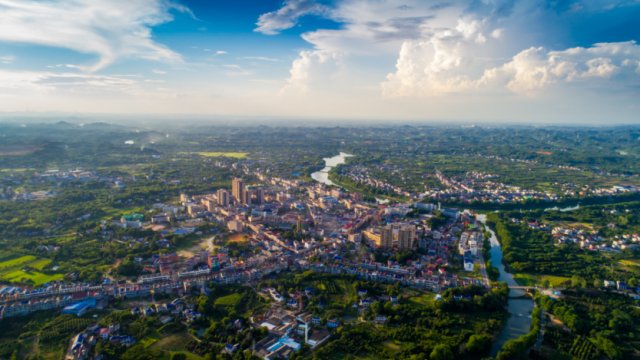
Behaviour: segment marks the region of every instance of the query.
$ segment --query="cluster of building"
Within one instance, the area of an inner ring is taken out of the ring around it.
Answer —
[[[19,180],[15,178],[4,178],[0,180],[0,199],[18,201],[39,201],[48,199],[56,196],[56,189],[51,189],[52,185],[56,187],[66,183],[75,182],[102,181],[115,184],[122,183],[122,179],[118,177],[114,177],[102,176],[92,171],[77,168],[66,170],[53,169],[42,172],[37,172],[21,175],[26,177]],[[17,190],[19,188],[25,188],[29,191]]]
[[[516,186],[510,185],[497,181],[495,175],[478,172],[469,172],[462,176],[454,176],[448,177],[438,170],[435,175],[436,177],[444,187],[444,189],[434,189],[425,191],[425,197],[434,201],[448,201],[464,203],[469,203],[478,202],[504,204],[507,203],[515,203],[533,200],[553,201],[558,199],[558,196],[550,192],[542,192],[523,188]]]
[[[629,234],[617,235],[612,238],[607,239],[599,235],[597,231],[593,230],[588,230],[578,227],[556,226],[551,231],[552,236],[557,244],[575,244],[584,249],[591,250],[614,252],[619,252],[628,249],[636,248],[640,246],[640,234]]]
[[[376,189],[384,193],[392,194],[402,196],[413,197],[413,194],[397,184],[392,184],[375,176],[369,168],[361,165],[354,165],[342,170],[342,175],[349,177],[351,181],[366,187]],[[382,171],[395,177],[400,183],[403,179],[403,171],[397,168],[384,164],[381,169],[377,169],[378,171]]]
[[[302,295],[298,294],[291,304],[286,306],[279,302],[275,302],[269,310],[263,315],[255,318],[253,325],[257,327],[265,327],[268,331],[268,335],[254,345],[253,350],[254,354],[266,360],[288,358],[295,352],[300,350],[303,343],[313,349],[329,340],[331,336],[329,329],[336,328],[339,324],[338,320],[329,321],[326,325],[322,326],[320,317],[314,316],[302,310]]]
[[[416,226],[411,224],[403,223],[392,223],[374,229],[364,230],[363,235],[364,239],[370,241],[375,247],[388,250],[395,249],[402,251],[407,250],[413,250],[417,244],[417,239]]]
[[[88,327],[82,332],[74,336],[69,343],[65,356],[65,360],[83,360],[92,358],[92,350],[98,341],[107,341],[113,344],[128,347],[134,345],[136,342],[135,338],[129,335],[121,334],[120,328],[120,324],[112,324],[105,327],[101,327],[97,325],[92,325]]]
[[[481,256],[481,252],[483,244],[483,236],[482,232],[478,231],[464,231],[461,235],[458,244],[458,248],[459,254],[463,256],[463,266],[466,271],[473,271],[474,269],[475,259],[479,256]]]

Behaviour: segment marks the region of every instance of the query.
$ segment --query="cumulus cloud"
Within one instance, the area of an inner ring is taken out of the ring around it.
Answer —
[[[633,41],[612,43],[597,43],[590,47],[576,47],[558,51],[549,51],[541,47],[533,47],[523,51],[514,56],[512,60],[500,67],[487,70],[478,83],[482,85],[496,83],[506,83],[507,88],[514,92],[521,93],[529,93],[557,83],[569,83],[588,84],[592,86],[605,85],[609,87],[640,86],[640,47]]]
[[[0,0],[0,41],[43,45],[68,49],[78,52],[96,55],[99,59],[96,63],[84,69],[91,71],[102,69],[120,58],[131,57],[160,61],[180,61],[180,55],[153,40],[151,34],[152,27],[172,20],[171,10],[188,12],[188,9],[169,0],[117,0],[105,1],[83,0],[57,0],[47,1],[25,0]]]
[[[313,87],[337,85],[334,75],[339,69],[349,76],[360,71],[362,64],[395,62],[395,71],[391,72],[382,70],[377,79],[372,71],[368,75],[370,82],[378,84],[385,97],[420,97],[486,90],[528,94],[547,86],[564,83],[579,83],[606,86],[625,84],[637,80],[637,45],[633,43],[603,43],[580,49],[571,43],[570,30],[562,19],[579,13],[581,17],[572,20],[588,19],[589,15],[631,5],[625,0],[606,2],[576,1],[579,7],[560,6],[554,2],[542,2],[534,0],[450,1],[435,4],[418,0],[406,0],[399,6],[397,0],[341,0],[323,8],[321,15],[342,23],[339,29],[319,29],[306,32],[301,37],[313,47],[299,52],[298,56],[292,63],[284,90],[295,89],[301,93],[307,92]],[[273,34],[295,25],[300,16],[314,13],[315,1],[286,1],[281,9],[260,16],[259,24],[264,24],[263,32]],[[627,56],[617,56],[627,51]],[[383,69],[379,66],[373,71]]]
[[[428,25],[437,26],[437,21],[431,24],[434,19],[432,6],[420,0],[407,0],[403,7],[393,0],[368,1],[362,0],[346,0],[337,2],[333,8],[324,11],[323,15],[343,24],[340,29],[320,29],[304,33],[301,38],[313,45],[312,49],[300,51],[297,57],[292,63],[284,91],[296,89],[302,93],[306,92],[312,87],[310,83],[315,82],[314,86],[321,86],[328,81],[336,84],[335,71],[342,69],[346,58],[358,58],[362,60],[372,57],[382,58],[395,56],[402,40],[409,38],[421,38],[424,32],[432,31]],[[355,71],[344,75],[352,76]]]
[[[279,33],[284,30],[291,28],[296,25],[297,21],[303,16],[312,14],[315,15],[322,15],[328,13],[328,8],[325,6],[320,4],[313,0],[285,0],[285,1],[282,7],[275,11],[262,14],[257,20],[255,31],[269,35],[274,35]]]
[[[396,72],[389,74],[382,86],[384,94],[388,96],[425,96],[483,90],[506,90],[521,94],[531,94],[543,88],[557,84],[577,84],[594,86],[621,87],[631,87],[640,85],[640,47],[634,42],[598,43],[590,47],[575,47],[553,52],[542,47],[531,47],[518,53],[505,63],[499,66],[486,68],[481,75],[476,76],[469,71],[474,60],[455,46],[444,46],[435,39],[425,42],[408,42],[403,45],[396,67]]]
[[[290,75],[285,86],[280,93],[299,94],[303,94],[308,92],[312,84],[318,82],[318,80],[326,80],[323,75],[333,72],[338,65],[339,55],[333,52],[320,50],[301,51],[299,55],[293,63],[290,70]],[[327,68],[332,68],[328,72]]]

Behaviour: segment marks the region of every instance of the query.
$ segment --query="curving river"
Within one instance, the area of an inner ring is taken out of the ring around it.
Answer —
[[[346,158],[354,156],[340,151],[339,155],[323,159],[325,162],[325,166],[322,170],[312,173],[311,176],[314,180],[327,185],[335,185],[329,178],[329,173],[331,169],[346,162]]]
[[[526,298],[508,299],[507,309],[510,315],[504,327],[492,347],[491,355],[495,356],[504,344],[507,341],[521,336],[529,332],[531,324],[531,315],[534,305],[533,300]],[[504,282],[509,286],[518,286],[512,275],[506,271],[502,260],[503,256],[500,244],[494,231],[490,227],[485,226],[486,230],[491,234],[490,241],[491,245],[490,254],[492,265],[498,269],[499,273],[498,281]],[[523,296],[525,292],[519,289],[509,289],[509,297],[516,297]],[[486,215],[479,214],[475,217],[484,225],[486,225]]]

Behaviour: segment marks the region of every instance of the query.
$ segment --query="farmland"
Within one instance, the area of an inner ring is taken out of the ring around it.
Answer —
[[[224,157],[236,159],[243,159],[247,157],[249,153],[243,152],[198,152],[197,154],[204,157]]]
[[[60,280],[64,277],[60,274],[47,274],[42,271],[51,264],[51,260],[36,257],[31,255],[24,256],[8,259],[0,262],[0,281],[3,281],[13,283],[30,283],[37,286],[48,282]]]

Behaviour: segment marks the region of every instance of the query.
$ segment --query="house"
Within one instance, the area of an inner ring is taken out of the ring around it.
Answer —
[[[312,349],[320,345],[329,339],[331,335],[330,334],[327,330],[321,329],[314,329],[309,336],[307,340],[307,344],[311,346]]]
[[[223,352],[230,354],[232,354],[236,352],[239,348],[239,344],[226,344],[223,350]]]
[[[627,284],[623,282],[619,281],[617,281],[616,284],[617,290],[621,291],[625,291],[630,289],[629,288]]]
[[[377,315],[374,320],[375,323],[380,324],[385,324],[387,320],[387,317],[383,315]]]

